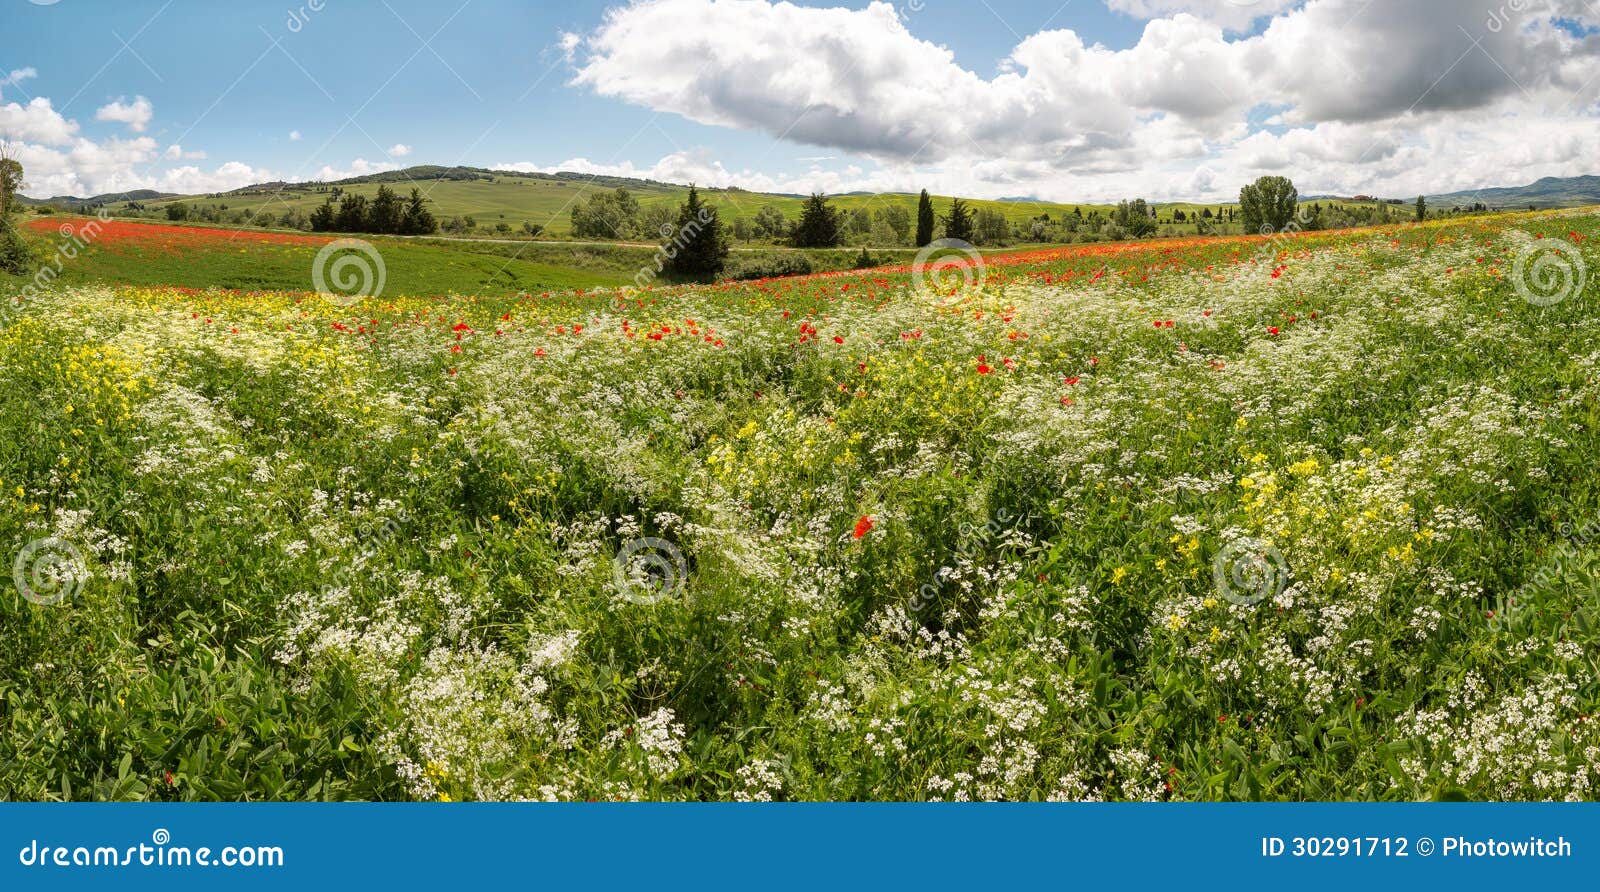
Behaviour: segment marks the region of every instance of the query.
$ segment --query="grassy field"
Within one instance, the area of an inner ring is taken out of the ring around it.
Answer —
[[[404,192],[414,185],[427,194],[438,217],[472,216],[481,227],[504,223],[519,231],[523,222],[544,226],[551,236],[566,236],[571,232],[571,206],[610,188],[596,183],[499,174],[489,181],[424,180],[413,183],[402,179],[389,185]],[[326,194],[305,185],[290,185],[280,188],[223,195],[176,198],[144,203],[151,208],[182,201],[192,207],[225,207],[231,210],[269,211],[277,215],[292,208],[307,214],[326,199]],[[791,220],[798,220],[803,198],[710,188],[702,194],[729,222],[739,217],[753,218],[762,207],[775,206]],[[1086,215],[1094,211],[1107,215],[1115,205],[971,200],[973,210],[998,209],[1010,222],[1023,223],[1045,213],[1059,220],[1079,209]],[[840,195],[831,201],[843,213],[861,207],[873,210],[894,204],[905,207],[915,220],[917,194],[886,194],[878,195]],[[643,208],[662,205],[676,210],[688,195],[685,186],[642,185],[629,187]],[[1179,208],[1191,215],[1208,208],[1215,213],[1234,204],[1155,204],[1163,219]],[[379,183],[359,183],[343,186],[347,191],[373,198],[379,187]],[[946,212],[952,198],[938,195],[933,199],[940,214]],[[1331,201],[1323,204],[1343,205],[1351,202]]]
[[[305,293],[66,282],[5,305],[0,347],[0,536],[23,584],[0,595],[0,789],[5,799],[1267,799],[1594,798],[1600,779],[1600,479],[1600,339],[1593,277],[1600,216],[1590,210],[1280,238],[1186,240],[1015,253],[944,271],[892,268],[754,283],[578,293],[506,293],[492,276],[481,291],[336,301]],[[187,248],[143,246],[119,263],[184,280]],[[289,276],[311,245],[284,244],[262,259],[262,283]],[[446,260],[417,244],[393,268]]]
[[[340,236],[232,227],[211,227],[150,221],[101,220],[79,216],[55,215],[29,218],[23,228],[51,272],[51,281],[63,284],[105,283],[241,290],[313,290],[312,272],[322,248]],[[383,293],[392,295],[505,294],[611,288],[636,284],[641,270],[654,274],[657,249],[619,244],[368,237],[383,260]],[[850,270],[859,256],[855,248],[803,251],[816,271]],[[915,250],[872,249],[878,257],[910,261]],[[744,257],[790,253],[788,249],[737,252],[731,260],[735,268]],[[21,288],[30,277],[0,274],[0,287]]]

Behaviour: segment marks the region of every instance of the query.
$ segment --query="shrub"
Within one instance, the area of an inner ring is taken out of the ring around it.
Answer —
[[[735,280],[751,280],[810,274],[813,270],[813,266],[809,258],[800,253],[776,253],[758,255],[742,258],[730,267],[727,278]]]
[[[15,227],[7,222],[0,220],[0,271],[16,274],[26,274],[36,264],[37,258],[32,248],[22,237]]]

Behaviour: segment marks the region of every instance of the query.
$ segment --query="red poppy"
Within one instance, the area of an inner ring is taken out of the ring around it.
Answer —
[[[858,540],[862,538],[874,528],[874,520],[869,516],[862,516],[855,524],[853,532],[853,538]]]

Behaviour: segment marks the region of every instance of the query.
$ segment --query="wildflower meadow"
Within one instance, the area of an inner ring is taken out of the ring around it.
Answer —
[[[341,298],[312,285],[271,292],[63,282],[25,290],[3,308],[0,352],[0,541],[15,583],[0,594],[0,792],[6,799],[837,800],[1244,800],[1591,799],[1600,793],[1600,583],[1598,214],[1565,210],[1335,232],[1079,246],[751,282],[465,295],[380,289]],[[173,232],[159,250],[189,253],[206,231]],[[310,250],[288,235],[260,250]]]

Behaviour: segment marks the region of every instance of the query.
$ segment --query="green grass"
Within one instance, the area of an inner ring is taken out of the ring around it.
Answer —
[[[154,221],[119,221],[110,235],[93,241],[69,259],[62,256],[56,281],[63,284],[165,285],[250,291],[312,289],[311,271],[320,246],[265,242],[253,236],[258,230],[233,226],[203,227]],[[610,288],[635,284],[641,270],[655,271],[657,250],[626,245],[369,237],[384,259],[386,295],[497,294]],[[801,250],[774,247],[733,253],[730,269],[769,253],[802,253],[817,272],[851,269],[858,257],[858,249]],[[43,228],[24,227],[23,231],[44,264],[54,269],[57,247],[64,242],[56,232],[59,225],[83,226],[87,219],[55,214],[47,218],[28,218]],[[915,251],[874,248],[871,253],[882,264],[908,262]],[[19,290],[30,277],[0,273],[0,288]],[[140,235],[132,242],[116,235],[123,230]],[[668,276],[653,281],[670,284]]]

